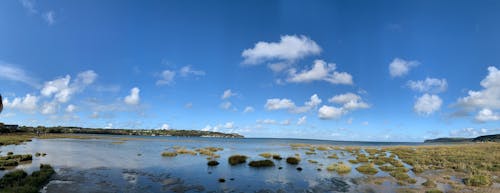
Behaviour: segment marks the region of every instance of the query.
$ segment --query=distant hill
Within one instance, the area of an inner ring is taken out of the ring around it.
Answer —
[[[474,138],[440,138],[425,140],[424,143],[454,143],[473,142],[500,142],[500,134],[495,134],[493,135],[489,135],[481,136]]]

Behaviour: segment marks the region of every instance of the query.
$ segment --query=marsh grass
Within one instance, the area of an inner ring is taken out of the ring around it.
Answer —
[[[208,161],[207,164],[209,166],[215,166],[219,165],[219,162],[215,160],[210,160],[212,161]]]
[[[272,158],[275,160],[282,160],[283,158],[278,154],[273,154]]]
[[[342,163],[333,163],[335,164],[331,164],[327,166],[327,170],[330,171],[335,171],[340,174],[345,174],[350,172],[351,171],[351,167]]]
[[[313,164],[317,164],[319,162],[316,160],[308,160],[309,163]]]
[[[55,172],[53,168],[49,165],[41,164],[40,166],[40,170],[36,171],[29,175],[24,171],[20,170],[15,170],[8,173],[3,176],[0,180],[0,193],[38,193],[41,188],[48,182],[50,178]]]
[[[30,154],[21,154],[15,155],[12,153],[11,155],[11,152],[8,152],[7,156],[1,156],[0,159],[0,170],[4,170],[8,168],[16,166],[20,164],[28,162],[32,160],[32,155]]]
[[[163,152],[161,155],[164,157],[173,157],[177,156],[177,153],[175,152]]]
[[[478,174],[473,174],[475,175],[471,175],[464,179],[464,184],[471,186],[489,186],[492,184],[491,177],[487,175],[483,174],[484,175]]]
[[[111,142],[111,144],[123,144],[126,142],[124,141],[115,141]]]
[[[176,148],[176,153],[179,154],[184,154],[197,155],[197,152],[192,150],[190,150],[183,148],[178,148],[177,150]]]
[[[259,154],[259,156],[263,157],[268,159],[272,157],[274,155],[271,153],[266,152],[264,153]]]
[[[321,151],[327,151],[331,149],[329,147],[324,145],[319,145],[321,146],[316,147],[316,150]]]
[[[290,164],[295,165],[299,164],[300,160],[300,158],[296,157],[288,157],[286,160],[287,163]]]
[[[233,155],[228,158],[228,161],[230,165],[234,165],[241,164],[246,162],[247,156],[243,155]]]
[[[327,158],[334,159],[339,159],[338,155],[334,153],[334,154],[329,155]]]
[[[405,146],[385,148],[401,159],[406,163],[412,166],[412,170],[416,173],[421,173],[430,170],[450,170],[455,172],[460,176],[464,176],[463,181],[464,184],[470,186],[490,186],[492,183],[492,176],[498,176],[498,172],[500,171],[500,154],[495,152],[500,152],[500,143],[468,143],[470,144],[444,145],[409,147]]]
[[[249,162],[249,166],[252,167],[271,167],[275,166],[274,162],[270,160],[256,160],[258,161],[253,161]]]
[[[437,184],[432,181],[433,180],[427,179],[426,182],[422,183],[422,185],[426,187],[433,188],[437,187]]]
[[[378,170],[375,168],[374,168],[373,164],[363,164],[365,165],[358,166],[356,169],[358,172],[369,175],[373,175],[378,173]]]

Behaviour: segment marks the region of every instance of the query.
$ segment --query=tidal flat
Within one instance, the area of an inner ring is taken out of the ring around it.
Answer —
[[[0,156],[8,157],[9,151],[14,155],[33,155],[30,162],[16,165],[0,171],[0,177],[17,169],[25,170],[28,175],[40,169],[40,164],[50,164],[56,172],[41,192],[209,192],[500,192],[500,143],[473,143],[450,145],[428,145],[420,143],[339,142],[335,141],[288,139],[254,139],[250,138],[236,139],[221,138],[144,136],[83,135],[69,136],[59,136],[32,138],[22,138],[23,142],[0,146]],[[34,156],[41,151],[47,156]]]

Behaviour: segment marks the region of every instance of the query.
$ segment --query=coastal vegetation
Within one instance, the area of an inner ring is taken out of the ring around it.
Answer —
[[[300,162],[300,158],[296,157],[288,157],[286,160],[287,163],[289,164],[296,165]]]
[[[257,161],[253,161],[249,162],[249,166],[252,167],[270,167],[275,166],[274,162],[270,160],[255,160]]]
[[[228,158],[228,161],[231,166],[232,165],[236,165],[241,164],[246,162],[247,156],[243,155],[233,155]]]
[[[53,168],[49,165],[41,164],[40,166],[40,170],[34,172],[29,176],[25,171],[21,170],[15,170],[5,174],[0,180],[0,193],[36,193],[48,182],[50,178],[55,172]]]
[[[351,167],[347,165],[342,163],[341,161],[340,163],[336,163],[328,165],[327,168],[328,171],[335,171],[340,174],[345,174],[350,172],[351,171]]]

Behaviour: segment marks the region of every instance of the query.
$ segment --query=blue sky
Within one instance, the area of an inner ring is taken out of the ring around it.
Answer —
[[[112,128],[176,129],[191,129],[241,133],[248,137],[287,137],[344,140],[393,141],[421,141],[428,138],[454,136],[469,137],[500,132],[500,35],[500,3],[496,1],[256,1],[49,1],[22,0],[0,2],[0,89],[5,107],[0,117],[1,122],[25,125],[55,125]]]

